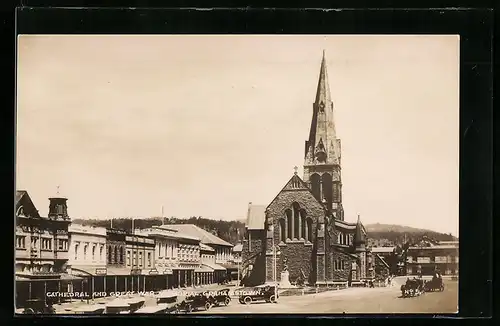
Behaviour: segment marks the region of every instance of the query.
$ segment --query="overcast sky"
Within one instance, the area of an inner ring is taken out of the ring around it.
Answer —
[[[365,224],[379,222],[425,228],[458,235],[459,171],[459,36],[140,36],[72,36],[21,36],[19,40],[18,67],[17,156],[17,189],[27,190],[41,214],[47,215],[48,199],[60,185],[60,193],[68,198],[68,211],[72,218],[102,218],[110,216],[159,216],[163,204],[165,216],[187,217],[196,216],[218,219],[244,219],[249,202],[267,205],[293,174],[296,164],[301,176],[304,157],[304,142],[308,137],[322,53],[326,49],[329,82],[334,103],[337,135],[342,141],[343,198],[346,220],[355,222],[358,212]]]

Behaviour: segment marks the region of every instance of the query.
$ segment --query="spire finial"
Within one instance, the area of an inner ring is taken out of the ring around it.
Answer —
[[[358,219],[358,224],[360,221],[360,214],[358,213],[357,215]]]
[[[297,175],[298,173],[298,167],[296,166],[294,166],[294,175]]]

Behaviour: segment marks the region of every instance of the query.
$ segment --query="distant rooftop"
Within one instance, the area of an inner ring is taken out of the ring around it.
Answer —
[[[218,245],[232,247],[234,246],[228,242],[193,224],[168,224],[160,227],[162,228],[166,228],[175,230],[183,234],[200,239],[202,243],[209,245]]]

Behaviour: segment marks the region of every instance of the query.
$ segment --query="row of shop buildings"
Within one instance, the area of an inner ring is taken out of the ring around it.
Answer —
[[[437,271],[443,275],[459,276],[459,241],[438,241],[424,237],[410,246],[406,252],[403,260],[399,262],[399,270],[402,275],[433,275]],[[396,249],[394,246],[387,246],[383,247],[372,247],[373,254],[387,261]]]
[[[21,308],[28,299],[37,299],[61,301],[61,296],[46,297],[48,292],[84,293],[84,298],[91,299],[95,294],[101,296],[105,293],[136,291],[156,291],[164,289],[182,287],[196,287],[237,278],[239,258],[242,246],[235,246],[192,224],[172,225],[163,225],[128,232],[121,230],[72,224],[67,211],[67,199],[57,196],[49,199],[49,217],[41,217],[30,197],[26,191],[16,191],[16,252],[15,259],[16,305]]]

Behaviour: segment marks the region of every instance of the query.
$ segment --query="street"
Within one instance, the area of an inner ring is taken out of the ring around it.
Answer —
[[[288,314],[293,312],[298,314],[343,313],[349,314],[376,313],[456,313],[458,309],[458,282],[445,280],[445,292],[429,292],[417,297],[407,298],[400,298],[401,293],[398,286],[374,288],[351,288],[343,290],[326,292],[301,296],[285,297],[280,297],[277,304],[265,303],[255,303],[248,305],[240,304],[235,298],[227,307],[215,307],[207,311],[193,312],[197,314],[222,314],[241,313],[250,314],[269,313]]]

